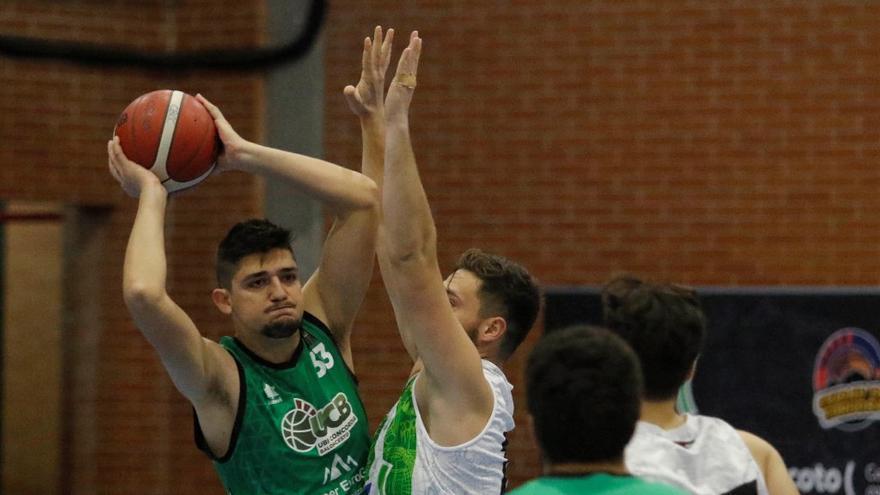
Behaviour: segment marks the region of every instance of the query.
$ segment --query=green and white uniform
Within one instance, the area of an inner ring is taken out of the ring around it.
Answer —
[[[210,456],[227,492],[232,495],[280,494],[336,495],[360,493],[365,481],[369,443],[368,422],[358,393],[356,380],[346,364],[326,326],[307,312],[303,318],[301,343],[288,363],[274,364],[263,360],[234,338],[224,336],[219,342],[233,356],[238,368],[240,383],[240,397],[228,452],[221,458],[215,457],[206,444],[197,417],[195,426],[196,444]]]
[[[687,493],[664,484],[648,482],[632,476],[621,476],[602,473],[597,473],[592,475],[578,476],[544,476],[536,479],[510,492],[510,495],[579,495],[583,494],[600,495],[683,495]]]
[[[429,436],[421,418],[413,389],[419,375],[415,375],[407,384],[400,398],[379,426],[370,451],[369,480],[365,493],[372,495],[413,495],[417,494],[482,495],[500,494],[505,486],[506,449],[506,433],[514,428],[512,388],[501,369],[491,362],[482,360],[483,374],[493,391],[494,399],[493,412],[482,432],[469,441],[457,446],[447,447],[437,445]]]

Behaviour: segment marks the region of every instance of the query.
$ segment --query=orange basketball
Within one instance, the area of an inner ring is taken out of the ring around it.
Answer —
[[[121,114],[114,129],[114,135],[119,136],[121,147],[129,159],[147,168],[159,177],[166,189],[171,192],[194,186],[202,181],[213,171],[220,148],[220,141],[212,118],[203,105],[190,95],[177,90],[158,90],[140,96],[128,105]]]

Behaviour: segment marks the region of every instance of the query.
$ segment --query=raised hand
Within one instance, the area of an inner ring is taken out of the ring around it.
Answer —
[[[115,136],[112,140],[108,141],[107,147],[108,151],[108,165],[111,175],[118,181],[125,192],[131,197],[138,198],[143,190],[147,187],[154,185],[161,187],[161,183],[157,176],[142,166],[128,159],[124,153],[119,143],[119,138]]]
[[[421,50],[422,42],[418,35],[418,31],[412,31],[408,46],[404,50],[400,57],[396,73],[388,90],[385,102],[386,119],[390,120],[407,117],[409,108],[416,85],[418,64]]]
[[[390,56],[394,33],[394,29],[388,29],[383,38],[383,32],[381,26],[376,26],[372,40],[368,37],[364,39],[364,44],[362,58],[362,71],[360,79],[356,86],[349,85],[344,88],[344,95],[350,108],[357,116],[364,118],[375,116],[381,116],[383,109],[383,103],[385,76],[390,62]]]
[[[213,104],[200,94],[196,94],[196,98],[208,111],[214,120],[223,147],[217,161],[216,172],[220,172],[228,170],[237,169],[242,160],[241,153],[247,141],[236,132],[223,115],[217,106]]]

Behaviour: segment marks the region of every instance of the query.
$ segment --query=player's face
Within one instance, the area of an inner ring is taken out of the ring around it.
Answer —
[[[237,320],[239,328],[245,331],[258,333],[265,337],[276,338],[285,338],[291,336],[300,326],[303,314],[302,301],[302,289],[297,266],[291,252],[285,249],[275,249],[267,253],[259,253],[246,256],[239,261],[237,273],[233,276],[230,297],[233,318]]]
[[[482,281],[470,271],[459,269],[452,273],[445,281],[446,290],[453,312],[472,341],[476,340],[478,328],[483,319],[480,317],[481,303],[479,296],[479,290],[482,285]]]

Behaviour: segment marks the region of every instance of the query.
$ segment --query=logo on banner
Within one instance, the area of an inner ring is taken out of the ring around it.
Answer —
[[[846,431],[857,431],[865,428],[875,421],[880,420],[880,342],[871,334],[859,328],[843,328],[835,332],[825,340],[816,357],[813,375],[813,411],[823,429],[837,428]]]

